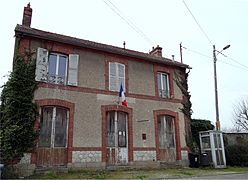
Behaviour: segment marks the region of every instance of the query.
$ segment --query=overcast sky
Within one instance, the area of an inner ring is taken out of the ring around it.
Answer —
[[[189,78],[189,89],[192,96],[191,100],[193,104],[193,118],[210,119],[214,125],[215,119],[214,85],[213,66],[213,43],[219,51],[229,43],[232,47],[222,52],[228,57],[218,54],[217,70],[219,98],[220,120],[222,128],[231,128],[233,125],[232,120],[233,106],[242,98],[248,98],[248,85],[247,81],[248,73],[247,46],[248,40],[248,0],[184,0],[206,34],[204,34],[197,25],[182,0],[83,0],[73,0],[69,1],[57,0],[44,0],[40,1],[30,0],[9,0],[1,2],[0,11],[1,24],[0,43],[1,56],[0,75],[0,85],[7,81],[7,78],[3,76],[11,72],[14,46],[14,29],[17,24],[22,24],[23,9],[29,1],[33,10],[32,22],[31,27],[43,30],[71,36],[116,46],[123,47],[123,41],[126,41],[126,48],[148,53],[152,46],[160,45],[163,49],[163,56],[170,58],[174,54],[176,60],[180,62],[179,47],[179,42],[188,49],[183,49],[183,62],[192,67]],[[132,29],[123,18],[131,24],[134,24]],[[119,13],[118,16],[112,9],[116,7],[115,11]],[[139,28],[135,31],[134,26]]]

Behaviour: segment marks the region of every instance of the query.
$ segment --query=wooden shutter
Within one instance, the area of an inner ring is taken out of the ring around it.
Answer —
[[[77,54],[70,54],[69,57],[69,64],[68,79],[68,85],[77,86],[78,84],[78,67],[79,55]]]
[[[110,62],[109,65],[109,90],[114,91],[118,90],[117,89],[117,82],[116,84],[117,78],[117,72],[116,67],[117,69],[116,63],[114,63]]]
[[[125,92],[125,65],[121,64],[118,64],[118,75],[119,81],[118,85],[117,90],[119,90],[121,84],[122,84],[124,92]]]
[[[38,48],[37,51],[36,68],[36,73],[35,80],[38,81],[47,81],[47,74],[48,58],[48,50],[43,48]]]

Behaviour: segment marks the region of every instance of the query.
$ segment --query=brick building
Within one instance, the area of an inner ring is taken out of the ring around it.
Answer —
[[[20,164],[29,164],[32,168],[53,167],[102,167],[123,165],[138,166],[159,166],[161,162],[172,164],[183,164],[187,159],[186,131],[188,123],[180,109],[182,108],[183,94],[175,82],[176,74],[183,78],[190,66],[162,57],[162,48],[158,46],[148,53],[139,52],[127,49],[53,33],[31,28],[32,9],[29,4],[24,10],[22,25],[17,25],[15,29],[16,45],[16,51],[23,53],[26,49],[36,52],[36,79],[39,83],[38,88],[35,92],[34,100],[38,104],[40,116],[37,122],[40,132],[38,143],[32,152],[25,155]],[[128,106],[120,105],[119,91],[122,84]]]

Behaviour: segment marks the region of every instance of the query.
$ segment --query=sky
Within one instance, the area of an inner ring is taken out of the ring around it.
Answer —
[[[213,68],[213,45],[215,45],[217,50],[221,52],[221,49],[230,43],[231,47],[222,52],[226,55],[226,57],[221,54],[217,54],[217,74],[219,106],[221,129],[229,129],[233,127],[233,108],[241,99],[248,98],[248,85],[247,81],[248,73],[248,63],[246,53],[247,51],[248,33],[248,0],[210,0],[206,1],[192,0],[145,0],[74,0],[69,1],[59,0],[10,0],[1,2],[0,11],[0,20],[1,24],[0,43],[1,56],[0,67],[0,85],[3,85],[7,80],[7,76],[12,68],[12,64],[14,48],[14,29],[17,24],[22,24],[23,8],[30,2],[33,11],[31,27],[43,30],[57,33],[106,44],[123,47],[123,41],[126,41],[126,48],[147,53],[154,47],[158,45],[163,48],[163,56],[169,58],[175,55],[175,60],[180,62],[180,56],[179,45],[182,41],[183,51],[183,63],[187,64],[192,67],[189,76],[189,90],[191,95],[191,99],[193,112],[193,118],[208,119],[215,125],[214,69]]]

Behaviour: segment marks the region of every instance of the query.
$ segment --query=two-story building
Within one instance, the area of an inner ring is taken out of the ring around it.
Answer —
[[[32,9],[29,4],[24,10],[22,25],[17,25],[15,29],[16,45],[16,50],[22,53],[27,49],[36,52],[36,79],[39,83],[34,99],[38,106],[40,115],[37,121],[40,129],[40,133],[37,145],[31,153],[27,153],[20,163],[27,163],[37,167],[101,167],[121,165],[140,166],[158,165],[162,162],[176,164],[180,164],[183,160],[187,160],[186,129],[188,123],[180,109],[182,107],[183,95],[175,80],[177,74],[184,77],[189,66],[173,60],[162,57],[162,48],[158,46],[148,53],[139,52],[127,49],[67,36],[31,28]],[[127,106],[120,105],[119,90],[122,84],[126,98]]]

